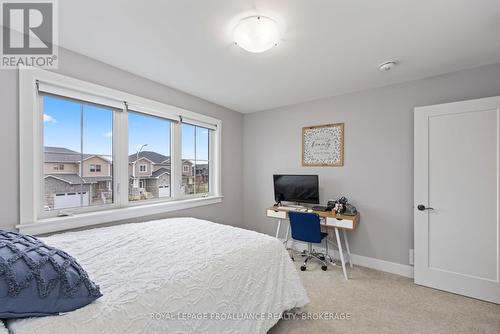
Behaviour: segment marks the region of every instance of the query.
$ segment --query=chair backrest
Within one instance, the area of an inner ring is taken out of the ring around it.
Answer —
[[[320,218],[317,214],[313,213],[298,212],[294,211],[288,212],[291,229],[292,238],[296,240],[307,242],[316,243],[321,243],[321,231]]]

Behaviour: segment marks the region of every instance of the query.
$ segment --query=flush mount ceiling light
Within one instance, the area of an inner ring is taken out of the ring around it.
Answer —
[[[268,17],[262,16],[252,16],[243,19],[236,25],[233,31],[233,39],[235,44],[247,51],[254,53],[258,53],[263,52],[277,45],[281,36],[281,33],[277,22]]]
[[[386,72],[391,70],[398,65],[398,61],[394,60],[390,61],[388,61],[383,63],[379,65],[378,69],[382,72]]]

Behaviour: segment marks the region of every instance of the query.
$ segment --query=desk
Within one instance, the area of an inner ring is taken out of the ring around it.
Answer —
[[[346,280],[348,280],[341,240],[339,230],[340,228],[342,231],[350,266],[352,269],[352,263],[349,245],[346,231],[355,229],[359,223],[359,211],[355,216],[351,216],[340,214],[336,214],[331,211],[311,211],[316,214],[325,219],[321,223],[322,226],[328,229],[333,229],[335,232],[336,239],[344,276]],[[266,216],[272,218],[278,219],[278,224],[276,232],[276,238],[278,238],[281,226],[282,220],[288,220],[288,211],[293,211],[288,208],[278,207],[273,206],[266,210]],[[286,232],[286,237],[285,242],[288,241],[290,227]]]

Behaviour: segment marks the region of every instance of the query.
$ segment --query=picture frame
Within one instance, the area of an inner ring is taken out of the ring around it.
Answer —
[[[303,127],[302,130],[302,166],[306,167],[311,166],[340,167],[344,165],[344,123],[336,123],[332,124],[328,124]]]

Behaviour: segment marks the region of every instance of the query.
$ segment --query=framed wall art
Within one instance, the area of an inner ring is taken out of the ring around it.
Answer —
[[[334,166],[336,167],[343,166],[344,162],[344,123],[338,123],[334,124],[331,124],[312,126],[302,128],[302,166]]]

